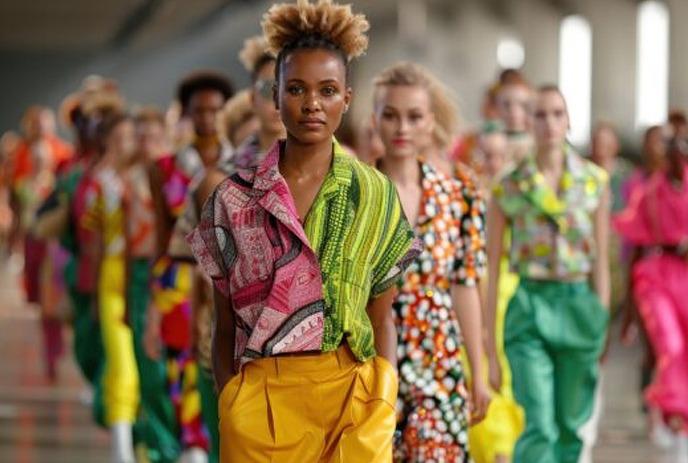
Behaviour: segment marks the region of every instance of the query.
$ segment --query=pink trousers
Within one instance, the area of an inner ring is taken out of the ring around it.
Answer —
[[[633,290],[635,299],[649,339],[657,360],[655,377],[645,392],[646,399],[649,404],[660,409],[666,417],[676,415],[681,416],[688,431],[688,262],[681,258],[673,255],[658,255],[644,258],[633,267]]]

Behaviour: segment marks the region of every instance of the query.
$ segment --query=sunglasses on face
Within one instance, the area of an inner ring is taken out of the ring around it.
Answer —
[[[275,85],[275,79],[262,79],[255,82],[254,87],[258,94],[263,98],[267,100],[272,99],[273,93],[273,89]]]

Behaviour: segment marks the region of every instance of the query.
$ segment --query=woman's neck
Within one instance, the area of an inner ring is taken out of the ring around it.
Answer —
[[[536,155],[536,163],[539,170],[544,173],[555,173],[559,172],[563,169],[563,165],[565,153],[563,146],[559,145],[552,147],[538,147]]]
[[[194,145],[199,154],[204,165],[209,166],[213,165],[217,162],[220,155],[221,147],[221,143],[217,135],[207,135],[205,136],[197,136],[194,142]]]
[[[312,144],[304,144],[287,134],[287,138],[283,155],[280,164],[280,169],[287,167],[289,171],[297,175],[301,175],[328,171],[332,160],[332,139],[327,140],[320,143]]]
[[[419,162],[415,156],[409,156],[394,158],[386,156],[379,161],[380,170],[384,173],[400,188],[406,188],[419,185],[421,175]]]
[[[112,165],[117,172],[121,172],[125,171],[131,167],[137,162],[138,156],[131,156],[127,157],[122,155],[115,155],[112,161]]]
[[[663,169],[666,164],[664,160],[655,158],[650,156],[647,156],[643,168],[648,176],[658,171]]]
[[[441,172],[448,176],[453,176],[452,165],[448,157],[443,149],[434,145],[425,151],[424,156],[426,161],[436,169]]]

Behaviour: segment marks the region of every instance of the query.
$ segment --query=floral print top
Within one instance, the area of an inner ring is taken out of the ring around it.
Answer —
[[[608,182],[608,175],[604,170],[577,154],[571,147],[567,145],[565,156],[565,168],[560,181],[558,192],[548,186],[542,173],[538,171],[534,155],[529,155],[510,172],[494,187],[493,194],[508,220],[511,230],[510,264],[513,271],[524,277],[539,279],[561,279],[582,277],[590,273],[596,253],[594,237],[594,212],[598,207]]]

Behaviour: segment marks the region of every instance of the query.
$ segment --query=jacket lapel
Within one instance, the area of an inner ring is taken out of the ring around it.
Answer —
[[[301,224],[298,219],[296,208],[286,182],[279,172],[278,167],[281,145],[281,141],[274,144],[261,164],[256,168],[253,185],[253,189],[258,197],[257,204],[272,215],[292,232],[305,244],[310,247],[309,241]]]

